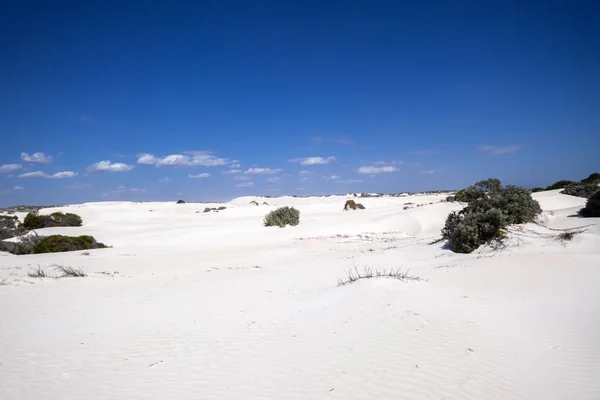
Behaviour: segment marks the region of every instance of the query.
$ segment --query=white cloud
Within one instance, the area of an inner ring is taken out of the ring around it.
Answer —
[[[228,167],[231,169],[238,169],[242,166],[238,163],[234,164],[232,164]]]
[[[347,139],[344,139],[342,138],[338,140],[339,143],[345,145],[352,145],[355,143],[351,140]]]
[[[236,185],[236,187],[253,187],[256,185],[253,182],[249,181],[247,182],[243,182]]]
[[[336,180],[336,183],[342,184],[349,183],[361,183],[364,181],[360,180],[355,180],[349,179],[351,180]]]
[[[276,177],[271,177],[267,179],[267,182],[272,183],[274,183],[280,180],[282,178]]]
[[[418,172],[421,174],[434,174],[435,172],[435,170],[431,169],[429,170],[422,170]]]
[[[24,190],[24,187],[20,186],[16,186],[13,188],[13,192],[14,191]]]
[[[308,175],[312,173],[311,171],[301,170],[299,173],[299,175],[304,176]]]
[[[320,157],[308,157],[302,158],[290,159],[289,162],[298,162],[302,165],[316,165],[327,164],[331,161],[337,160],[335,156],[331,156],[326,158]]]
[[[514,153],[518,151],[523,147],[519,145],[507,145],[505,146],[480,146],[478,149],[479,151],[484,152],[495,155],[499,155],[510,154]]]
[[[129,191],[132,192],[144,192],[147,190],[143,188],[130,188]]]
[[[334,180],[339,180],[340,178],[340,177],[336,175],[333,175],[329,177],[329,179]]]
[[[173,180],[170,179],[172,178],[166,177],[161,179],[157,182],[162,183],[169,183]]]
[[[124,185],[120,185],[114,190],[110,190],[112,191],[102,193],[102,196],[108,196],[112,194],[114,194],[128,192],[135,193],[144,192],[147,190],[144,188],[136,188],[138,187],[128,188]]]
[[[18,175],[18,177],[23,178],[36,178],[55,179],[72,178],[78,176],[78,173],[71,171],[66,171],[58,172],[54,174],[50,175],[44,172],[40,171],[36,171],[34,172],[30,172]]]
[[[189,174],[188,177],[191,178],[199,179],[206,178],[210,177],[212,175],[209,173],[200,173],[195,175]]]
[[[244,174],[254,174],[273,175],[281,172],[281,169],[261,168],[250,168],[244,172],[246,173]]]
[[[21,160],[25,162],[36,163],[49,163],[51,162],[53,157],[48,155],[47,157],[44,152],[36,152],[30,155],[27,153],[23,152],[22,154],[21,152]]]
[[[22,168],[22,165],[20,164],[5,164],[1,166],[0,167],[0,174],[9,173],[11,173]]]
[[[163,157],[156,157],[151,154],[142,154],[138,156],[137,164],[141,164],[161,166],[221,166],[227,164],[227,160],[222,158],[215,157],[207,152],[197,151],[193,151],[191,152],[186,152],[183,154],[174,154]]]
[[[232,179],[239,181],[247,181],[251,180],[251,178],[247,176],[242,175],[240,176],[236,176]]]
[[[109,160],[105,160],[93,164],[89,167],[87,169],[88,172],[125,172],[130,171],[135,167],[122,163],[113,163]]]
[[[439,152],[438,150],[434,149],[421,149],[414,152],[415,155],[431,155],[438,154]]]
[[[357,172],[361,174],[371,174],[388,173],[398,171],[398,168],[397,168],[393,166],[384,166],[380,167],[372,166],[368,166],[364,167],[357,168]]]
[[[223,171],[223,174],[236,174],[241,173],[244,171],[237,169],[233,169],[229,170]]]
[[[375,165],[396,165],[404,163],[401,161],[396,161],[394,160],[389,162],[383,161],[379,161],[372,163]]]

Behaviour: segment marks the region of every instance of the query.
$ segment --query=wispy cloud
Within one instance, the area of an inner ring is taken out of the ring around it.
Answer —
[[[422,170],[418,172],[421,174],[434,174],[436,171],[432,169],[428,169],[430,170]]]
[[[243,172],[242,170],[238,169],[229,169],[231,170],[226,170],[221,173],[225,174],[238,174]]]
[[[209,173],[199,173],[201,174],[192,175],[194,174],[189,174],[188,177],[190,178],[197,179],[201,179],[208,178],[212,175]]]
[[[144,188],[136,188],[138,187],[127,188],[126,186],[120,185],[122,186],[119,186],[114,190],[102,193],[102,196],[106,197],[111,195],[114,194],[119,194],[128,192],[133,193],[139,193],[144,192],[147,190]]]
[[[310,171],[305,170],[301,170],[300,172],[299,170],[299,175],[302,176],[304,176],[312,174],[312,172]]]
[[[480,146],[478,149],[479,151],[488,153],[494,155],[498,155],[511,154],[515,153],[523,147],[519,145],[492,146],[487,145],[489,146]]]
[[[172,182],[172,179],[168,177],[166,177],[161,179],[157,182],[162,183],[168,183]]]
[[[227,160],[223,158],[219,158],[210,154],[211,153],[200,151],[190,151],[183,154],[174,154],[163,157],[157,157],[152,154],[142,154],[138,156],[137,164],[153,165],[160,166],[209,166],[207,167],[227,165]]]
[[[384,166],[380,167],[372,166],[364,166],[366,167],[361,167],[356,170],[360,174],[371,174],[388,173],[395,172],[399,169],[393,166]]]
[[[403,164],[403,162],[401,161],[391,160],[393,161],[377,161],[372,164],[376,165],[396,165]]]
[[[53,157],[48,155],[44,155],[46,154],[42,152],[36,152],[30,155],[27,153],[23,152],[22,154],[21,152],[21,160],[25,162],[36,163],[49,163],[51,162]]]
[[[242,166],[238,163],[234,163],[236,164],[232,164],[228,167],[231,169],[238,169]]]
[[[236,187],[254,187],[255,185],[252,181],[248,181],[246,182],[242,182],[236,185]]]
[[[336,175],[333,175],[331,176],[327,179],[334,180],[338,180],[342,179],[340,177]]]
[[[13,191],[17,191],[24,190],[24,187],[22,186],[15,186],[13,189]]]
[[[282,171],[281,169],[261,168],[256,167],[258,168],[250,168],[244,172],[246,173],[244,174],[253,174],[272,175],[277,174]]]
[[[18,177],[23,178],[38,178],[53,179],[57,179],[72,178],[78,176],[78,173],[71,171],[64,171],[55,173],[51,175],[41,171],[37,171],[33,172],[30,172],[18,175]]]
[[[419,149],[421,150],[414,151],[413,154],[418,155],[431,155],[438,154],[439,152],[439,150],[433,149]]]
[[[323,142],[324,140],[324,138],[320,136],[313,136],[315,137],[311,137],[311,142],[315,144],[319,144]]]
[[[294,162],[299,163],[306,166],[311,165],[315,165],[328,164],[332,161],[336,161],[336,157],[332,156],[330,156],[325,158],[323,157],[310,157],[300,158],[290,159],[289,162]]]
[[[346,184],[357,183],[361,183],[364,181],[360,180],[355,180],[349,179],[351,180],[336,180],[335,182],[339,184]]]
[[[249,181],[252,179],[248,176],[242,175],[238,176],[236,176],[232,179],[234,180],[239,181]]]
[[[271,177],[267,179],[267,182],[272,183],[278,182],[281,178],[277,177]]]
[[[348,139],[340,138],[342,139],[338,139],[338,143],[345,145],[351,145],[355,144],[354,141]]]
[[[1,166],[0,167],[0,174],[6,174],[14,172],[22,168],[22,165],[20,164],[5,164]]]
[[[122,163],[113,163],[109,160],[105,160],[93,164],[89,167],[87,169],[88,172],[127,172],[132,170],[135,167],[133,166]]]

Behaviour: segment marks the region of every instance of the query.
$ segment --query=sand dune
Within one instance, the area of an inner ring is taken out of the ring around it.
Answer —
[[[453,253],[434,243],[448,213],[461,205],[442,202],[444,195],[368,198],[360,199],[367,210],[342,212],[345,196],[302,198],[238,198],[227,204],[90,203],[49,210],[75,212],[85,220],[81,228],[44,228],[39,234],[90,234],[113,248],[83,252],[21,256],[0,253],[0,399],[10,399],[349,399],[600,399],[600,219],[580,219],[573,215],[586,201],[554,191],[534,194],[544,211],[540,218],[545,226],[530,224],[512,229],[504,250],[485,248],[468,255]],[[337,288],[346,270],[351,267],[402,268],[423,279],[415,283],[373,278]],[[280,205],[296,206],[301,212],[301,225],[283,229],[262,227],[262,217]],[[86,278],[33,279],[26,274],[37,265],[50,271],[54,263],[86,268]],[[554,229],[592,224],[568,242],[558,240]],[[223,205],[228,208],[218,213],[202,213],[203,208]],[[250,206],[251,199],[270,205]]]

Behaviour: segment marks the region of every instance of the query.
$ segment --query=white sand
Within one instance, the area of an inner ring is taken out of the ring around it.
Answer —
[[[114,248],[83,252],[21,256],[0,253],[0,399],[510,399],[600,399],[600,219],[581,219],[573,216],[586,200],[551,192],[535,194],[545,211],[541,218],[550,229],[594,224],[567,244],[556,239],[557,232],[532,224],[512,230],[506,250],[496,251],[486,248],[469,255],[454,254],[440,244],[428,245],[438,234],[449,211],[460,208],[457,204],[439,203],[444,195],[361,199],[367,210],[341,212],[346,197],[256,199],[271,206],[248,206],[249,198],[235,199],[220,213],[201,213],[206,204],[126,203],[91,203],[58,209],[82,215],[84,227],[43,229],[39,233],[90,234]],[[403,268],[425,280],[417,283],[373,278],[337,288],[337,282],[351,266],[382,269]],[[295,205],[302,213],[299,227],[262,228],[262,216],[277,205]],[[37,265],[52,273],[52,263],[86,268],[87,278],[29,279],[27,273]],[[402,210],[407,201],[425,206]]]

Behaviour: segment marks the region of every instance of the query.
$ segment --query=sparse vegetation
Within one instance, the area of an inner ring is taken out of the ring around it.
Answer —
[[[278,226],[281,228],[285,227],[286,225],[295,226],[299,224],[300,220],[300,211],[294,208],[285,206],[287,207],[281,207],[276,209],[267,214],[264,219],[264,227],[274,226]]]
[[[176,204],[185,204],[185,201],[180,199],[180,200],[177,201]]]
[[[399,269],[381,270],[377,270],[370,267],[365,267],[363,271],[358,270],[355,266],[353,269],[348,269],[346,272],[346,277],[338,279],[338,287],[355,282],[361,279],[384,278],[401,280],[405,282],[410,281],[418,281],[422,279],[408,274],[409,271],[404,272]]]
[[[593,173],[588,176],[588,177],[581,180],[581,183],[588,184],[593,184],[591,183],[599,184],[600,182],[600,173]]]
[[[83,277],[87,276],[87,275],[86,271],[82,268],[74,268],[69,266],[59,265],[55,265],[55,269],[61,273],[61,277]]]
[[[487,179],[465,189],[466,196],[470,199],[467,206],[462,211],[449,213],[442,231],[443,238],[447,240],[454,251],[460,253],[470,253],[481,245],[496,240],[502,240],[505,235],[503,229],[510,225],[532,222],[541,211],[539,203],[532,199],[529,191],[521,187],[509,185],[503,187],[498,179]]]
[[[580,210],[581,216],[586,217],[600,217],[600,191],[596,191],[588,200],[585,207]]]
[[[585,232],[585,229],[573,229],[569,230],[566,230],[557,235],[557,239],[563,241],[571,241],[574,237],[577,234]]]
[[[535,193],[540,192],[545,190],[544,188],[538,187],[534,187],[536,188],[532,188],[531,191],[533,193]]]
[[[33,253],[37,254],[42,253],[67,252],[70,251],[84,250],[102,248],[108,247],[102,243],[97,242],[92,236],[83,235],[83,236],[74,237],[59,235],[52,235],[45,237],[41,237],[33,247]]]
[[[544,190],[553,190],[566,188],[568,186],[577,183],[569,180],[563,180],[556,182],[548,187]]]
[[[360,203],[356,203],[356,207],[359,209],[363,209],[364,211],[365,207],[364,205]]]
[[[24,234],[26,230],[22,225],[19,220],[17,216],[0,215],[0,240],[2,240]]]
[[[35,269],[34,269],[28,273],[28,276],[32,278],[45,278],[49,277],[47,273],[38,265],[39,266]]]

